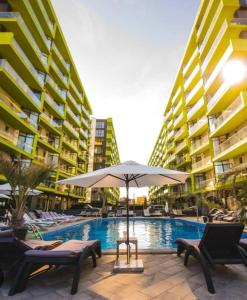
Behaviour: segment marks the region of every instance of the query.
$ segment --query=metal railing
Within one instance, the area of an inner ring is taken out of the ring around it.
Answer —
[[[48,93],[46,93],[45,97],[48,102],[60,113],[63,115],[65,112],[64,105],[58,105],[52,98]]]
[[[215,155],[217,155],[233,146],[238,143],[247,138],[247,125],[246,125],[240,129],[236,132],[232,133],[232,135],[227,139],[223,142],[217,145],[214,144],[214,151]]]
[[[67,90],[63,89],[58,85],[55,82],[48,74],[47,76],[47,80],[57,92],[65,101],[66,99]]]
[[[0,67],[2,67],[6,69],[13,78],[16,83],[26,92],[28,96],[30,96],[33,101],[34,101],[36,105],[40,106],[41,103],[40,100],[35,94],[23,80],[17,73],[9,63],[4,59],[0,59]]]
[[[197,121],[197,122],[192,125],[189,125],[189,132],[190,136],[192,134],[202,126],[205,125],[208,121],[206,116],[203,116],[202,118]]]
[[[191,152],[193,152],[197,150],[201,147],[209,143],[209,139],[208,135],[204,135],[201,139],[196,139],[195,141],[191,142]]]
[[[79,136],[79,134],[77,130],[66,120],[65,120],[63,124],[67,127],[70,131],[71,132],[78,138]]]
[[[211,165],[212,164],[211,159],[210,157],[205,157],[207,158],[204,158],[197,162],[192,162],[192,169],[193,171],[197,169],[199,169],[203,167],[207,167]]]
[[[195,105],[191,107],[188,111],[188,119],[189,119],[201,108],[204,104],[204,98],[202,97],[195,103],[197,104],[193,104]]]

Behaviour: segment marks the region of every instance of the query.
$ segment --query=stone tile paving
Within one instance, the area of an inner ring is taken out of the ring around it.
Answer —
[[[115,300],[121,300],[125,299],[132,300],[176,300],[211,299],[230,300],[247,299],[247,268],[240,265],[224,267],[219,267],[213,272],[216,294],[212,295],[208,293],[205,284],[204,278],[201,273],[198,263],[192,258],[189,263],[189,268],[183,267],[183,259],[173,255],[144,255],[141,257],[144,262],[145,271],[141,274],[112,274],[112,270],[115,257],[110,255],[105,255],[98,261],[98,265],[94,270],[91,266],[91,261],[87,260],[84,270],[82,270],[78,293],[71,297],[70,290],[72,279],[73,269],[69,268],[61,268],[55,271],[44,274],[29,281],[28,287],[24,292],[11,297],[7,296],[9,285],[8,281],[0,289],[0,299],[26,300],[30,299],[35,300],[45,299],[46,300],[62,300],[66,299],[77,300],[104,300],[108,299]]]

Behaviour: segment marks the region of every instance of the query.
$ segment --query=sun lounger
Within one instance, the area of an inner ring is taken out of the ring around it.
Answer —
[[[51,249],[56,246],[60,245],[63,241],[52,241],[34,240],[22,241],[15,238],[11,229],[8,230],[0,231],[0,286],[4,279],[4,270],[8,273],[15,273],[20,262],[23,257],[25,251],[29,250],[38,249]]]
[[[207,223],[201,240],[180,239],[176,239],[174,243],[177,243],[177,255],[180,256],[185,250],[184,265],[187,266],[189,256],[192,255],[198,260],[202,268],[203,273],[206,280],[207,285],[209,293],[215,293],[215,289],[212,280],[210,272],[209,266],[214,266],[217,264],[225,265],[223,264],[245,264],[247,267],[247,256],[245,260],[238,247],[239,241],[245,225],[239,223],[231,224],[217,224]]]
[[[75,294],[77,291],[78,285],[80,278],[80,274],[82,266],[84,262],[87,258],[91,256],[93,261],[93,266],[96,267],[96,253],[100,258],[101,254],[101,248],[100,241],[86,241],[70,240],[51,250],[30,250],[25,252],[24,258],[18,271],[16,277],[10,290],[9,295],[13,295],[24,290],[27,284],[33,266],[38,265],[42,266],[43,265],[61,266],[62,265],[74,265],[75,269],[74,272],[72,285],[71,290],[71,294]]]
[[[116,217],[122,217],[123,216],[122,211],[123,210],[117,210],[116,213]]]
[[[182,212],[182,210],[180,209],[176,209],[178,210],[173,209],[172,211],[171,209],[170,216],[171,217],[180,217],[185,216]]]
[[[39,227],[49,227],[55,225],[57,225],[57,223],[53,221],[51,221],[40,219],[34,219],[30,217],[31,216],[26,213],[24,215],[24,220],[27,225],[31,225],[29,224],[35,225]]]
[[[148,209],[144,209],[143,212],[144,217],[150,217],[151,216],[149,210]]]

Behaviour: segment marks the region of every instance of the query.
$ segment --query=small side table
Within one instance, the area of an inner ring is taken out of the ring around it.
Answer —
[[[129,239],[129,243],[134,244],[135,246],[136,259],[138,259],[138,241],[136,237],[130,237]],[[122,237],[122,238],[117,239],[117,261],[119,257],[119,248],[120,244],[125,243],[126,243],[126,237]]]

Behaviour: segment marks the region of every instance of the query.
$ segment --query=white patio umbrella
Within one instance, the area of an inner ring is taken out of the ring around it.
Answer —
[[[155,185],[180,184],[184,183],[187,178],[189,173],[182,172],[139,164],[133,161],[126,161],[126,162],[106,168],[101,169],[81,175],[58,181],[59,184],[66,184],[92,188],[113,187],[126,187],[127,195],[127,234],[126,238],[127,254],[127,264],[129,264],[130,255],[129,234],[129,187],[143,187]]]
[[[5,184],[0,185],[0,193],[4,194],[5,195],[9,195],[7,196],[11,195],[11,187],[9,183],[5,183]],[[28,195],[30,196],[34,196],[38,195],[42,193],[43,192],[35,189],[31,190],[30,188],[28,191]],[[18,188],[16,191],[18,192]]]

